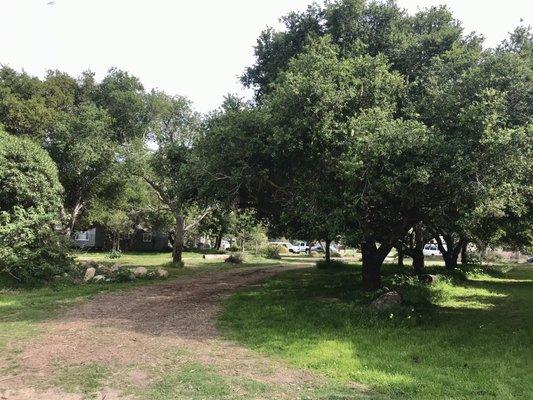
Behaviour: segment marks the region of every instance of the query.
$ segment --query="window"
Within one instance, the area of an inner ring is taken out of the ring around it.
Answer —
[[[148,232],[144,232],[143,235],[143,242],[151,242],[152,240],[152,233]]]
[[[85,231],[81,232],[77,232],[75,236],[75,240],[78,241],[89,241],[89,233],[88,231]]]

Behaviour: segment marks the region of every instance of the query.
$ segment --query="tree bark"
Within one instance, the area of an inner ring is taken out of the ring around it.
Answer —
[[[372,291],[379,289],[381,286],[381,266],[386,256],[392,247],[392,245],[382,243],[378,249],[374,240],[367,240],[361,244],[362,256],[362,278],[363,290]]]
[[[77,221],[77,219],[80,213],[84,206],[83,202],[79,202],[74,205],[74,206],[70,213],[67,226],[65,230],[65,235],[69,237],[73,234],[74,228]]]
[[[451,270],[457,268],[458,262],[457,264],[459,254],[463,244],[463,240],[460,239],[456,244],[453,238],[451,235],[442,235],[442,238],[437,233],[435,238],[439,249],[442,254],[445,263],[446,269]],[[446,248],[444,248],[443,237],[446,244]]]
[[[424,258],[423,249],[418,248],[414,248],[416,249],[413,249],[412,256],[414,273],[419,276],[425,273],[425,262]]]
[[[425,271],[425,263],[423,251],[425,242],[422,227],[419,223],[414,229],[415,237],[415,244],[412,256],[414,273],[417,275],[422,275]]]
[[[173,266],[177,267],[181,266],[185,231],[184,226],[184,219],[182,215],[176,215],[176,223],[174,231],[174,234],[172,250],[172,254]]]
[[[464,265],[468,264],[468,257],[467,250],[468,242],[465,240],[464,240],[461,247],[461,264]]]
[[[404,267],[404,251],[403,244],[399,241],[396,247],[397,251],[398,259],[397,263],[398,267]]]
[[[331,258],[331,252],[330,250],[331,240],[327,239],[325,241],[325,256],[326,262],[330,262]]]
[[[218,250],[221,250],[222,240],[222,238],[223,234],[221,229],[218,234],[216,238],[215,248]]]

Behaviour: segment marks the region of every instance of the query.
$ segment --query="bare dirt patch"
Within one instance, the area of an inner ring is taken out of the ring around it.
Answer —
[[[238,268],[179,279],[167,284],[145,286],[131,291],[108,293],[99,295],[90,301],[68,310],[61,316],[43,324],[46,334],[37,340],[26,343],[18,357],[21,373],[17,376],[0,383],[0,399],[77,399],[76,395],[66,395],[57,388],[38,391],[61,367],[72,365],[86,365],[92,363],[105,365],[111,371],[105,385],[106,398],[120,398],[120,393],[112,389],[128,387],[147,387],[150,383],[150,375],[147,370],[164,370],[166,364],[174,367],[180,363],[195,362],[211,367],[225,376],[253,379],[276,387],[275,391],[264,397],[293,398],[294,391],[321,384],[321,378],[308,372],[296,369],[257,354],[232,342],[222,339],[216,325],[217,318],[221,312],[221,300],[242,287],[255,283],[289,268],[298,268],[307,265],[293,265],[289,267]],[[120,385],[124,376],[127,382]]]

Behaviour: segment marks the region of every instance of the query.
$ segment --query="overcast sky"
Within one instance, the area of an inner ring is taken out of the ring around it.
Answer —
[[[0,63],[42,77],[47,69],[59,69],[77,77],[81,71],[91,69],[100,79],[111,66],[126,70],[140,78],[147,89],[157,87],[171,94],[180,94],[189,97],[199,111],[206,112],[219,106],[225,93],[244,93],[238,80],[245,67],[253,63],[253,46],[261,30],[268,26],[278,27],[278,18],[292,10],[302,10],[313,1],[307,0],[56,0],[48,5],[52,0],[0,0]],[[496,45],[523,19],[525,24],[533,24],[533,0],[398,0],[400,5],[412,12],[431,5],[447,4],[468,31],[474,30],[484,35],[488,46]]]

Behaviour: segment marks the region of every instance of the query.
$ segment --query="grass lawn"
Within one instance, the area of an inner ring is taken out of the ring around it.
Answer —
[[[392,398],[427,399],[441,398],[452,399],[533,399],[533,266],[523,265],[478,271],[467,280],[443,279],[429,287],[405,282],[402,286],[408,304],[399,311],[380,313],[371,311],[367,305],[372,299],[360,289],[360,265],[353,265],[336,271],[325,271],[314,268],[290,271],[270,279],[262,284],[235,294],[228,301],[221,323],[229,336],[258,351],[287,360],[297,366],[320,372],[342,383],[353,381],[368,384],[377,394]],[[392,287],[399,280],[393,276],[400,271],[391,266],[385,268],[386,284]],[[442,272],[442,267],[432,266],[433,272]]]

